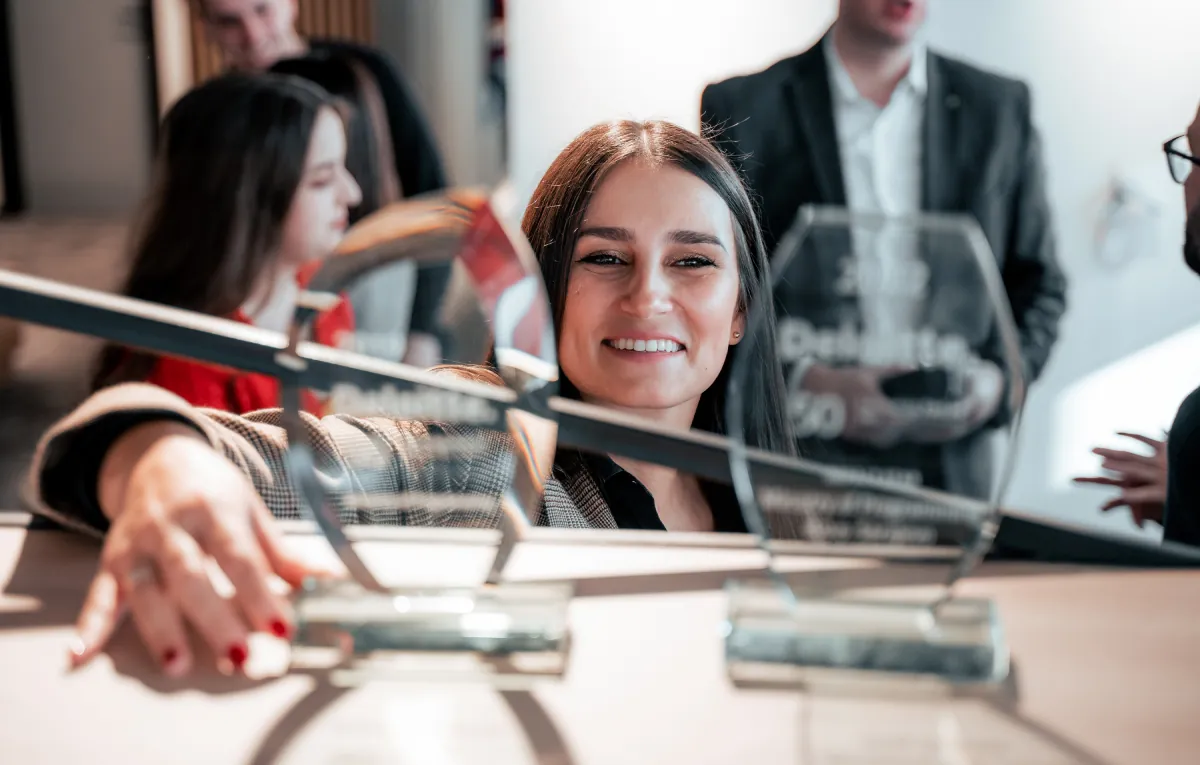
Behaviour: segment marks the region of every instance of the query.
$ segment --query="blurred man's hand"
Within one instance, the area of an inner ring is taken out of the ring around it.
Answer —
[[[893,447],[898,441],[909,421],[899,410],[893,401],[885,396],[881,388],[881,381],[886,378],[910,370],[896,367],[861,367],[835,368],[817,364],[806,371],[800,386],[810,393],[838,398],[845,406],[845,424],[840,437],[848,441],[883,448]]]
[[[1097,476],[1083,476],[1074,478],[1075,483],[1109,486],[1119,489],[1119,493],[1103,504],[1100,510],[1105,511],[1128,506],[1135,523],[1142,529],[1146,520],[1161,524],[1163,520],[1167,485],[1167,462],[1165,441],[1153,439],[1139,434],[1122,432],[1118,434],[1138,441],[1152,448],[1152,454],[1148,455],[1113,449],[1095,448],[1092,452],[1102,457],[1101,468],[1108,474]]]
[[[981,361],[967,369],[964,397],[938,408],[935,413],[925,414],[918,410],[914,411],[910,424],[904,434],[907,439],[917,443],[944,443],[960,439],[974,432],[995,415],[1001,403],[1005,387],[1004,375],[998,365],[989,361]]]

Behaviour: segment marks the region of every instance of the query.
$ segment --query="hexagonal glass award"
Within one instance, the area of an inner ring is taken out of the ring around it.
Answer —
[[[547,403],[557,388],[558,369],[550,310],[538,264],[523,237],[503,223],[485,194],[457,191],[393,204],[353,226],[334,255],[300,280],[302,286],[281,365],[296,370],[298,379],[282,381],[290,476],[307,509],[350,573],[350,581],[310,582],[296,598],[297,628],[293,656],[305,661],[336,661],[369,678],[409,665],[417,654],[424,672],[438,656],[450,667],[472,667],[496,676],[561,674],[567,647],[566,608],[572,591],[568,585],[528,585],[504,581],[505,562],[541,510],[543,487],[552,467],[557,428]],[[460,571],[411,582],[390,581],[357,552],[347,528],[365,525],[469,527],[500,530],[485,581],[464,583]]]
[[[982,559],[994,539],[1024,393],[1017,332],[994,256],[976,223],[966,216],[924,214],[898,218],[822,207],[803,209],[773,258],[773,297],[751,318],[731,376],[728,415],[733,479],[749,528],[762,537],[773,555],[772,578],[768,583],[732,582],[726,654],[734,676],[800,680],[837,673],[853,675],[920,675],[953,683],[986,684],[1002,680],[1008,672],[1008,650],[993,604],[956,596],[954,585]],[[794,437],[795,453],[767,455],[748,447],[760,404],[741,395],[756,350],[775,354],[782,361],[787,403],[785,416]],[[783,573],[780,554],[858,558],[870,574]],[[764,469],[771,461],[800,459],[814,469],[806,476]],[[1007,444],[996,444],[995,434],[1009,430]]]

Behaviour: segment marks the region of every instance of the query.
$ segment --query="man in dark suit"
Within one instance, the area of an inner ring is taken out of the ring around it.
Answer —
[[[823,204],[894,217],[934,211],[970,213],[976,218],[998,262],[1019,334],[1024,381],[1036,380],[1049,357],[1065,305],[1066,282],[1056,258],[1039,136],[1032,124],[1029,87],[927,50],[917,37],[925,15],[925,0],[840,0],[838,21],[815,47],[759,72],[707,86],[701,99],[702,124],[739,164],[751,189],[759,197],[765,236],[772,251],[792,226],[802,205]],[[836,447],[846,463],[905,470],[926,485],[974,496],[987,496],[993,480],[989,432],[1007,421],[999,339],[991,319],[965,334],[972,349],[982,360],[965,376],[963,405],[951,421],[905,417],[883,391],[885,380],[897,371],[886,365],[849,367],[810,363],[796,379],[798,387],[814,393],[835,393],[846,401],[846,423]],[[831,311],[829,295],[814,297],[810,283],[805,297],[790,297],[806,305],[783,305],[789,315],[807,314],[830,329],[846,322],[846,310],[857,311],[861,326],[863,303],[843,300]],[[803,273],[833,289],[828,268],[813,266]],[[983,293],[953,299],[983,304]],[[958,277],[942,272],[943,294],[945,284]],[[935,265],[929,279],[940,278]]]
[[[394,146],[398,179],[405,197],[445,188],[446,181],[441,159],[436,143],[412,94],[390,60],[378,49],[345,41],[302,39],[296,30],[297,0],[196,0],[205,20],[207,35],[219,46],[228,66],[242,71],[265,72],[280,60],[315,52],[352,58],[363,64],[376,79],[383,99]]]

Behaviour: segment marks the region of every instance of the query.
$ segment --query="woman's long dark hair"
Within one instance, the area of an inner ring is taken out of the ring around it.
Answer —
[[[770,272],[763,238],[749,194],[726,157],[708,140],[666,121],[621,121],[594,126],[577,137],[553,162],[536,189],[523,219],[523,230],[539,259],[557,329],[561,327],[573,254],[592,195],[612,170],[623,162],[634,160],[677,167],[702,180],[722,198],[733,215],[742,309],[748,312],[762,300],[770,300]],[[771,313],[759,327],[763,335],[747,345],[759,373],[748,376],[751,389],[744,392],[744,400],[758,402],[747,414],[745,437],[749,445],[791,454],[795,448],[785,418],[785,397],[781,370],[775,351],[775,320]],[[702,394],[693,423],[693,428],[726,435],[724,419],[727,386],[734,353],[744,346],[734,346],[713,385]],[[564,397],[579,398],[578,389],[564,374],[559,387]]]
[[[351,225],[402,197],[403,193],[396,173],[391,136],[384,103],[374,76],[360,63],[348,57],[324,52],[314,52],[302,57],[281,60],[271,68],[271,72],[301,77],[318,85],[343,103],[347,134],[346,167],[362,191],[361,203],[350,210],[349,221]]]
[[[302,178],[314,126],[323,107],[339,109],[336,101],[320,87],[294,76],[230,74],[209,80],[184,95],[164,117],[153,183],[135,235],[131,269],[121,292],[126,296],[211,315],[228,316],[246,303],[264,275],[277,261],[283,225]],[[102,352],[93,381],[93,390],[120,382],[144,379],[153,365],[153,356],[108,345]]]

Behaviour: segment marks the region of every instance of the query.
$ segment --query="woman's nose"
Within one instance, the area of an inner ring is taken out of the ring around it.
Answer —
[[[670,283],[660,268],[638,269],[629,283],[629,291],[625,300],[627,311],[639,317],[648,317],[668,312],[672,306]]]
[[[242,22],[241,27],[241,32],[246,48],[256,50],[265,44],[271,38],[271,31],[267,23],[261,20],[253,19],[247,19]]]
[[[362,192],[360,187],[354,178],[348,171],[344,171],[342,187],[344,204],[349,207],[356,207],[362,200]]]

